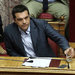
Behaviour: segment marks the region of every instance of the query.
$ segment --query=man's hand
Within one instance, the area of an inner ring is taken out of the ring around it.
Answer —
[[[65,54],[71,57],[75,57],[75,53],[74,48],[71,47],[67,49],[64,51]]]

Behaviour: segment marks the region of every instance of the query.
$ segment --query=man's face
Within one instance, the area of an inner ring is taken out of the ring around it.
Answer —
[[[28,28],[30,23],[30,19],[29,15],[27,11],[23,11],[25,12],[17,13],[15,14],[16,18],[14,20],[17,25],[24,31],[26,31]]]

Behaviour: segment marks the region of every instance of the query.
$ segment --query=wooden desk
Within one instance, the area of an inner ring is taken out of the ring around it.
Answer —
[[[24,62],[20,62],[23,61],[25,58],[26,57],[0,57],[0,75],[56,75],[60,74],[58,75],[63,74],[61,75],[67,74],[65,75],[75,74],[75,67],[74,62],[75,64],[75,59],[73,59],[73,60],[70,64],[70,69],[67,68],[67,67],[63,69],[58,68],[54,67],[44,68],[35,68],[22,66],[22,63]],[[1,58],[7,59],[20,60],[22,60],[20,61],[16,61],[6,60],[1,60]],[[66,61],[62,61],[61,60],[60,65],[65,64],[67,64]],[[60,58],[55,58],[58,59]],[[62,59],[63,59],[63,58],[62,57]]]
[[[75,42],[69,42],[70,46],[74,48],[75,48]]]
[[[60,33],[60,34],[65,35],[65,22],[63,21],[58,21],[54,22],[49,22],[47,23],[51,24],[52,27]]]

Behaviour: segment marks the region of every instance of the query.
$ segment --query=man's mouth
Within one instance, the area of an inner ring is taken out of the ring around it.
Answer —
[[[26,24],[21,25],[24,27],[29,26]]]

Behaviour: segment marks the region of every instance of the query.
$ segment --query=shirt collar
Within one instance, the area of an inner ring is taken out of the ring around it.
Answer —
[[[29,34],[30,32],[30,24],[26,32],[27,33]]]
[[[30,32],[30,24],[29,26],[25,33],[29,34]],[[20,32],[24,33],[22,32],[25,32],[19,27],[18,27]]]

